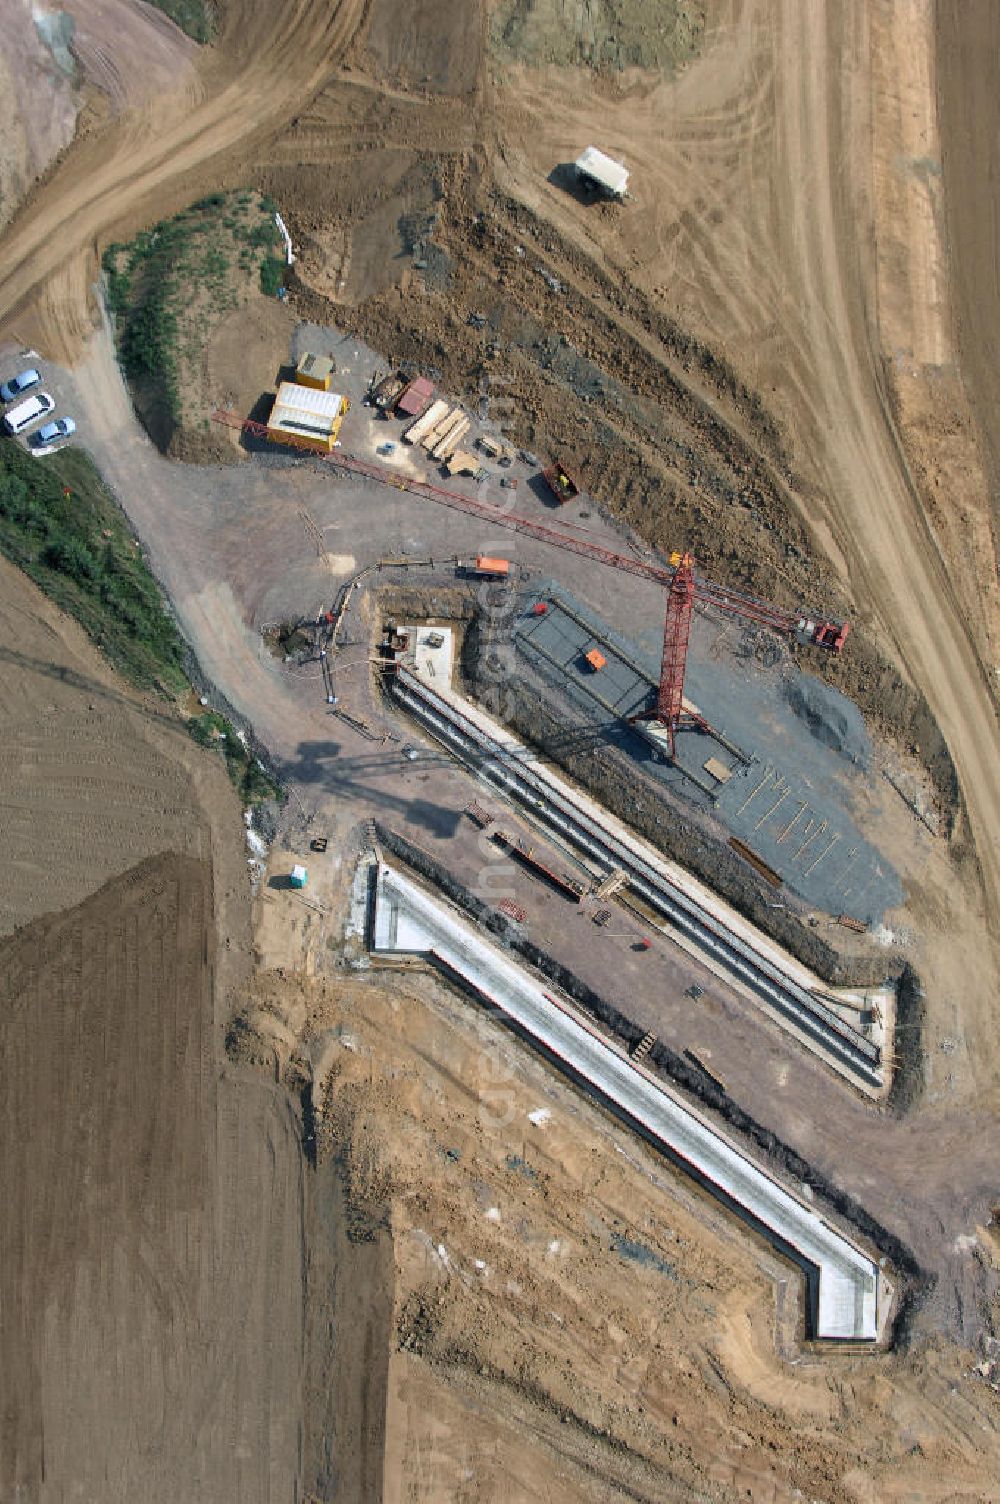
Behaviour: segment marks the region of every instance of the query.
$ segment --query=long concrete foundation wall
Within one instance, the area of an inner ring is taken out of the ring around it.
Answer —
[[[378,952],[429,953],[476,994],[497,1008],[531,1039],[614,1106],[664,1152],[687,1167],[699,1181],[798,1259],[813,1276],[814,1301],[809,1302],[812,1331],[818,1338],[872,1341],[878,1336],[879,1266],[849,1239],[791,1193],[663,1085],[596,1032],[567,1002],[558,1000],[527,972],[477,932],[473,925],[397,871],[381,863],[378,874],[371,931],[373,948]]]
[[[759,1000],[777,1020],[861,1089],[877,1093],[885,1085],[881,1048],[812,994],[823,987],[823,982],[687,874],[678,869],[578,789],[532,759],[530,751],[470,703],[400,667],[393,683],[398,700],[458,756],[474,764],[485,779],[588,856],[626,871],[631,887],[670,923],[680,941]]]

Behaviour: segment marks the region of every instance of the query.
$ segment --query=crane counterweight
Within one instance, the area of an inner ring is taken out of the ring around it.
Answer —
[[[817,622],[804,617],[799,619],[794,636],[796,641],[808,645],[813,645],[838,654],[842,651],[847,636],[850,629],[850,624],[831,621]]]

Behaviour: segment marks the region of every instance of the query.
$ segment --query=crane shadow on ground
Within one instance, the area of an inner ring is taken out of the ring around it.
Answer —
[[[338,797],[405,814],[408,823],[445,838],[453,836],[460,816],[454,809],[410,791],[412,783],[397,790],[393,787],[407,774],[411,780],[461,768],[474,775],[504,766],[505,761],[490,753],[471,753],[460,759],[441,749],[424,745],[407,749],[418,754],[411,758],[404,749],[388,748],[343,757],[340,742],[332,740],[299,743],[297,759],[287,762],[282,774],[300,785],[314,785]],[[560,756],[618,742],[621,735],[631,736],[629,729],[610,722],[604,725],[576,728],[552,739],[547,750],[526,746],[516,762],[559,765]]]

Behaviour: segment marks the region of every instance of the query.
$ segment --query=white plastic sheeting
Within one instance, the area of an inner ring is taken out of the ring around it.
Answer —
[[[295,259],[290,235],[286,225],[281,215],[276,211],[274,215],[274,220],[276,227],[284,240],[286,255],[286,263],[289,267],[294,263]]]

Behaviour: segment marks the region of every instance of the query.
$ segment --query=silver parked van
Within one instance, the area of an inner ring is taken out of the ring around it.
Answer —
[[[54,399],[47,392],[41,392],[27,399],[6,413],[3,420],[4,426],[8,433],[15,435],[20,434],[53,409],[55,405]]]

